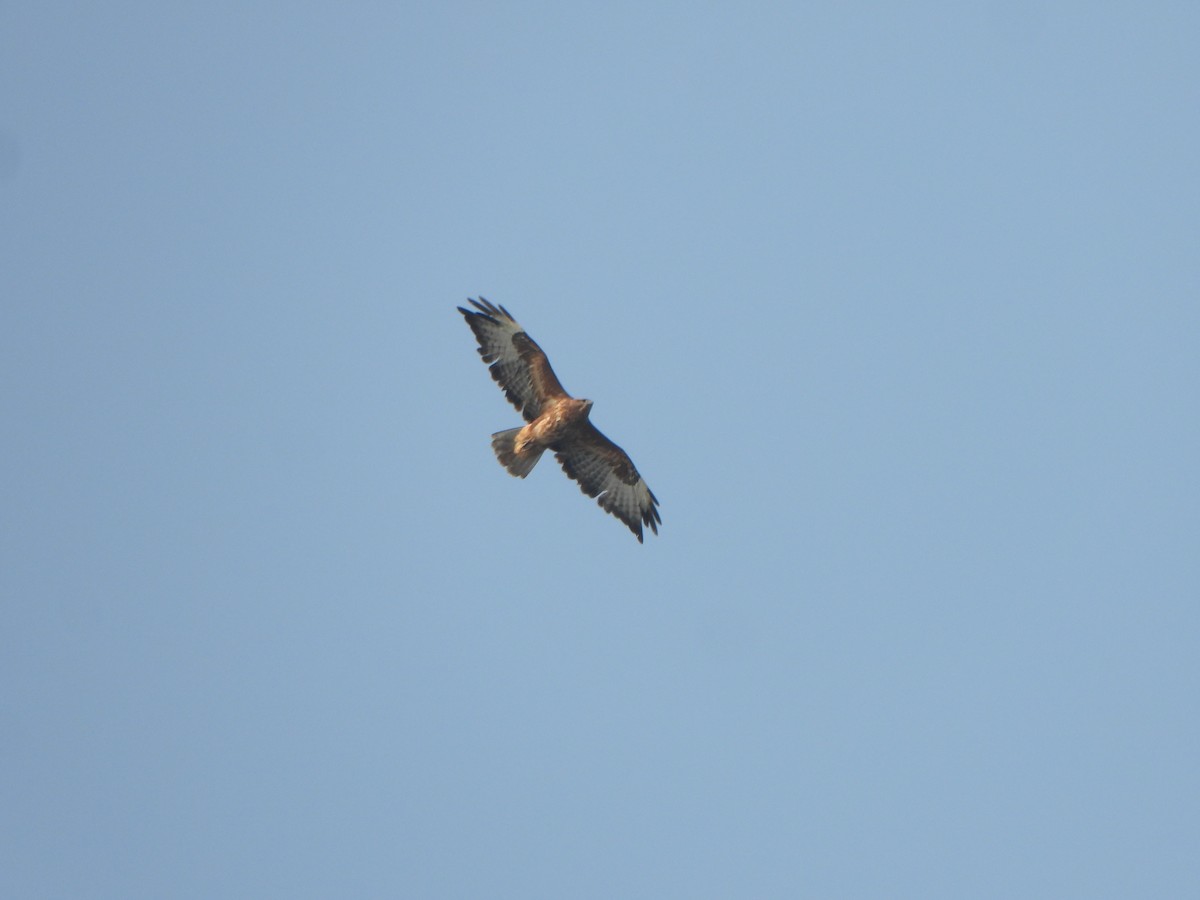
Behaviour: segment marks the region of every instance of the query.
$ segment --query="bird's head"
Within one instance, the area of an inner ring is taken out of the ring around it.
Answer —
[[[579,403],[585,415],[589,414],[591,409],[593,405],[593,401],[589,399],[583,399],[579,399]]]

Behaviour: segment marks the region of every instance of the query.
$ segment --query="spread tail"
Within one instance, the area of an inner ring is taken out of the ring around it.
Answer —
[[[492,445],[498,460],[510,474],[522,478],[526,477],[536,464],[544,451],[545,447],[528,447],[519,451],[515,442],[522,428],[514,428],[492,434]]]

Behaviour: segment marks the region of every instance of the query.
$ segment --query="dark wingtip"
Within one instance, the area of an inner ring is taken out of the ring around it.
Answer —
[[[496,305],[481,296],[477,299],[468,298],[468,302],[478,310],[477,312],[458,307],[459,311],[470,321],[472,317],[484,318],[497,323],[503,318],[516,325],[516,321],[509,311],[501,305]]]

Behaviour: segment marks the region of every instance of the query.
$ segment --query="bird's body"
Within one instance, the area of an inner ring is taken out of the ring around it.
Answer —
[[[577,429],[587,419],[592,405],[591,401],[570,398],[553,400],[546,404],[541,414],[532,422],[521,429],[518,443],[544,448],[548,448],[567,437],[573,429]]]
[[[522,427],[499,432],[493,435],[493,448],[501,464],[512,474],[523,478],[530,472],[544,451],[564,441],[587,420],[592,401],[567,398],[548,400],[536,419]]]
[[[514,476],[525,478],[546,450],[552,450],[567,475],[578,482],[585,495],[596,497],[601,507],[623,521],[641,542],[644,524],[656,533],[659,521],[658,502],[625,452],[596,429],[589,419],[593,401],[571,397],[558,381],[545,354],[506,310],[483,299],[469,301],[476,311],[458,307],[477,338],[480,353],[498,384],[528,424],[492,435],[493,448],[500,463]]]

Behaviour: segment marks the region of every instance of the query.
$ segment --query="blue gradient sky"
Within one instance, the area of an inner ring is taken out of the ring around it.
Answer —
[[[1200,415],[1200,7],[1188,3],[686,4],[216,4],[190,10],[171,4],[6,4],[0,8],[0,592],[0,894],[9,897],[1179,897],[1200,895]],[[566,389],[595,400],[594,422],[629,452],[662,502],[663,532],[641,546],[545,460],[525,483],[506,476],[490,454],[488,434],[519,422],[481,365],[455,306],[479,293],[508,307],[548,352]]]

